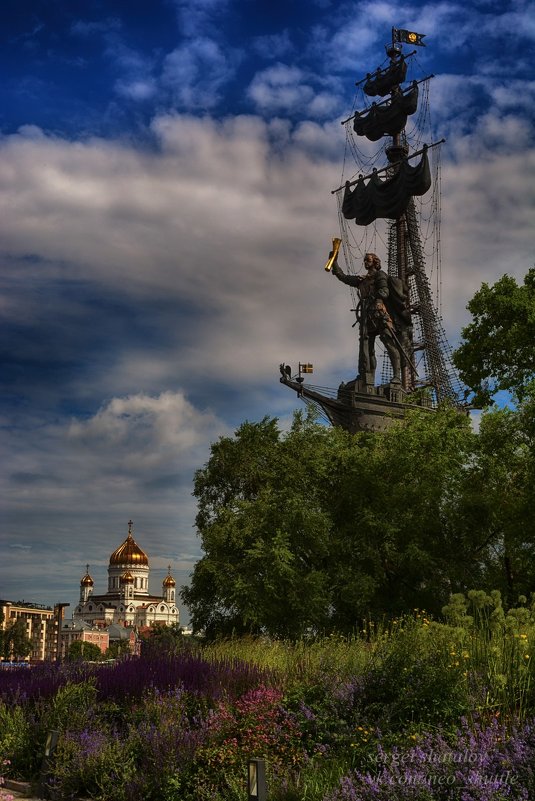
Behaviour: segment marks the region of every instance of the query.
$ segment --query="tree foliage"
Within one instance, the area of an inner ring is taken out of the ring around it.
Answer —
[[[182,627],[177,623],[167,625],[164,623],[154,622],[148,631],[143,634],[141,638],[141,650],[143,655],[163,653],[175,653],[181,650],[184,644],[184,637]]]
[[[6,629],[2,632],[2,654],[5,660],[22,660],[29,656],[32,650],[32,642],[28,637],[25,622],[20,618],[15,621],[7,625]]]
[[[451,594],[476,587],[499,588],[508,597],[533,590],[533,525],[528,510],[534,499],[534,402],[530,397],[516,410],[484,414],[480,434],[474,434],[468,418],[449,408],[411,414],[382,433],[352,435],[339,429],[326,428],[298,413],[289,432],[282,433],[273,419],[244,423],[233,436],[214,442],[208,463],[196,473],[194,493],[198,501],[197,526],[204,554],[193,570],[191,585],[182,592],[183,601],[190,607],[194,628],[210,635],[264,631],[276,636],[296,637],[308,631],[352,631],[364,616],[403,612],[417,607],[438,613]]]
[[[329,594],[329,577],[325,565],[329,557],[330,523],[327,504],[331,443],[326,430],[296,416],[291,432],[282,438],[276,420],[266,418],[257,424],[245,422],[233,438],[225,437],[213,445],[210,462],[196,474],[194,493],[200,502],[196,521],[206,556],[196,565],[191,588],[185,590],[183,597],[192,610],[196,626],[215,633],[266,629],[277,635],[292,635],[309,625],[322,626],[328,620],[329,610],[324,603]]]
[[[73,661],[77,660],[92,661],[100,661],[104,658],[102,652],[98,645],[87,641],[77,640],[70,644],[68,652],[68,659]]]
[[[472,322],[462,330],[463,342],[454,354],[454,362],[459,370],[461,379],[474,394],[473,404],[480,409],[492,403],[493,395],[500,390],[507,390],[522,399],[526,387],[535,376],[535,267],[526,274],[523,285],[518,285],[513,277],[505,275],[491,287],[485,282],[469,303],[467,308],[473,316]]]
[[[474,479],[480,487],[480,493],[485,501],[485,524],[489,546],[489,557],[487,565],[487,587],[499,588],[510,606],[517,601],[519,593],[528,596],[534,590],[535,546],[535,525],[533,515],[535,499],[535,393],[532,388],[524,391],[524,400],[514,409],[496,409],[482,416],[479,436],[477,442],[477,461],[472,471]]]
[[[109,646],[106,650],[105,655],[105,659],[117,659],[130,654],[130,644],[129,640],[115,640],[117,641],[110,642]]]

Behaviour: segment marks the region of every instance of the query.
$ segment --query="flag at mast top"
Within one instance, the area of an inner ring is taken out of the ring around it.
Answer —
[[[401,29],[392,28],[392,40],[393,44],[398,43],[405,43],[420,46],[426,46],[426,44],[422,41],[426,34],[422,34],[412,31]]]

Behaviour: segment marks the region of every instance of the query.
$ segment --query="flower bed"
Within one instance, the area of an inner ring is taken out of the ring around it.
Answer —
[[[61,734],[47,781],[55,798],[88,797],[105,801],[246,801],[246,763],[250,757],[266,758],[270,801],[402,801],[409,798],[432,801],[498,801],[535,798],[535,700],[531,681],[535,628],[532,610],[524,606],[505,615],[498,598],[475,593],[469,599],[457,596],[446,611],[449,623],[436,623],[416,609],[410,617],[374,625],[369,621],[353,639],[334,637],[290,644],[262,639],[239,639],[211,644],[193,644],[174,653],[153,653],[109,665],[53,665],[0,673],[0,753],[12,778],[38,779],[47,732],[54,728]]]

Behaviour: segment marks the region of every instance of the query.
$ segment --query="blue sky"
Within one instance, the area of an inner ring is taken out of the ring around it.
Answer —
[[[88,562],[98,589],[104,590],[108,557],[126,535],[128,519],[134,519],[134,534],[151,558],[153,592],[158,590],[169,562],[182,585],[201,554],[194,528],[193,472],[208,460],[210,443],[247,420],[274,414],[286,425],[298,401],[278,383],[279,362],[314,361],[316,383],[334,387],[355,373],[355,338],[346,291],[322,271],[331,239],[337,232],[336,205],[330,192],[340,181],[345,139],[339,121],[351,112],[356,81],[381,63],[392,25],[427,34],[417,56],[422,72],[436,74],[431,86],[433,126],[447,141],[442,150],[442,308],[447,335],[454,346],[467,319],[465,305],[483,281],[492,282],[507,271],[520,280],[533,262],[534,179],[535,9],[531,2],[369,2],[214,0],[98,0],[3,0],[0,128],[2,391],[2,490],[0,598],[76,602],[80,578]]]

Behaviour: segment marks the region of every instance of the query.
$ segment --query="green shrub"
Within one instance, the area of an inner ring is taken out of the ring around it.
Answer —
[[[32,749],[32,735],[29,723],[23,708],[19,706],[9,707],[0,700],[0,760],[4,761],[8,760],[10,764],[8,765],[10,775],[17,777],[26,769]]]
[[[129,797],[129,786],[136,774],[135,756],[128,743],[117,738],[102,730],[93,728],[80,732],[66,734],[60,737],[48,781],[49,788],[54,797],[71,798],[77,796],[89,797],[98,801],[126,801]]]

